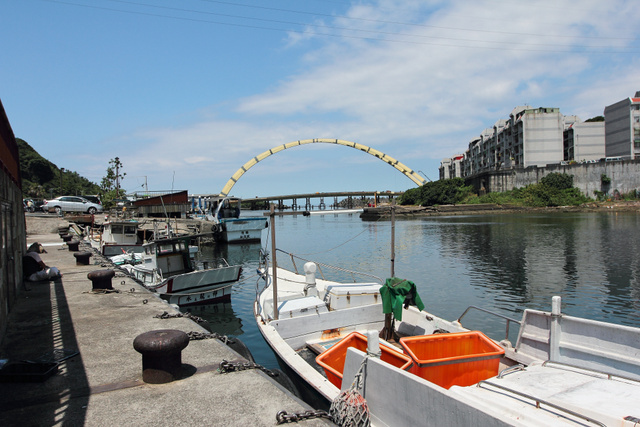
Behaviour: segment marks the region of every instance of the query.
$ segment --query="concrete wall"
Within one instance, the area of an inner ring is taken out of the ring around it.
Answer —
[[[4,336],[7,325],[7,319],[18,294],[22,288],[22,256],[26,251],[26,232],[24,212],[22,202],[21,179],[19,169],[19,161],[17,145],[3,107],[0,101],[0,342]]]
[[[464,179],[467,185],[472,185],[479,193],[483,187],[486,192],[501,192],[523,187],[532,184],[539,183],[540,179],[551,173],[565,173],[574,177],[574,186],[579,188],[587,197],[595,198],[595,191],[602,191],[612,194],[617,189],[621,194],[628,193],[634,189],[640,191],[640,160],[623,160],[625,161],[585,163],[570,165],[563,165],[557,164],[544,167],[531,167],[523,169],[515,169],[481,173]],[[612,179],[610,185],[603,185],[601,181],[602,173]]]

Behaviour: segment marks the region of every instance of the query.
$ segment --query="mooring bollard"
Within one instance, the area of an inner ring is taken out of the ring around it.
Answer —
[[[115,271],[107,269],[108,270],[98,270],[90,272],[87,276],[92,282],[92,289],[113,289],[111,282],[111,280],[115,275]]]
[[[77,240],[71,240],[67,242],[67,244],[70,252],[71,251],[78,251],[79,249],[78,247],[80,242]]]
[[[64,234],[66,235],[61,235],[63,241],[68,243],[69,242],[73,239],[73,235],[69,234]]]
[[[83,252],[79,252],[73,254],[76,259],[76,265],[89,265],[92,254],[91,252],[81,251]]]
[[[182,331],[176,330],[155,330],[138,335],[134,340],[133,345],[134,349],[142,354],[143,376],[143,382],[153,384],[161,384],[170,382],[180,378],[182,369],[181,352],[189,343],[189,338],[187,334]]]

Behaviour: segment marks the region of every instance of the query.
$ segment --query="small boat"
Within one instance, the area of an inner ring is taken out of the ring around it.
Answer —
[[[101,254],[107,257],[119,256],[129,254],[139,254],[143,252],[142,242],[138,234],[139,224],[137,220],[131,218],[113,217],[109,217],[109,219],[103,223],[100,230],[91,228],[87,237],[92,247]]]
[[[316,277],[318,272],[324,277],[331,267],[287,254],[294,261],[292,270],[266,265],[258,270],[266,283],[254,302],[254,313],[259,330],[278,357],[302,382],[301,397],[323,409],[330,407],[335,422],[342,426],[347,412],[333,412],[342,404],[352,404],[351,413],[366,411],[366,416],[373,426],[511,425],[608,425],[635,426],[640,420],[640,328],[607,323],[562,314],[560,297],[553,297],[551,311],[524,309],[522,319],[516,320],[472,306],[456,320],[446,320],[426,311],[412,281],[395,278],[383,280],[369,276],[356,282],[342,282]],[[461,325],[465,313],[476,310],[505,322],[505,339],[497,342],[481,332]],[[510,340],[510,327],[519,326],[515,347]],[[360,400],[347,401],[355,389]],[[304,273],[297,269],[302,260]]]
[[[142,245],[144,251],[142,263],[127,263],[122,265],[131,275],[142,283],[147,288],[156,292],[171,304],[176,304],[182,307],[196,305],[230,301],[232,284],[239,280],[243,268],[239,265],[229,265],[225,260],[221,260],[219,266],[207,261],[197,261],[192,257],[189,242],[194,236],[188,235],[157,240]]]
[[[241,209],[241,199],[234,197],[220,197],[211,200],[205,215],[206,220],[213,222],[211,229],[215,240],[229,243],[246,242],[253,242],[261,240],[262,232],[268,225],[265,217],[244,217],[240,215]]]

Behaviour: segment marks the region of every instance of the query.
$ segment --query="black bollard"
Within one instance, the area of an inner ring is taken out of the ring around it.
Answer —
[[[142,354],[143,376],[143,382],[153,384],[161,384],[170,382],[180,378],[182,369],[181,352],[189,343],[189,338],[187,334],[182,331],[176,330],[156,330],[141,334],[134,339],[133,346],[135,350]]]
[[[77,240],[71,240],[67,242],[67,243],[69,250],[70,251],[74,251],[74,252],[79,250],[79,243],[81,243]]]
[[[95,291],[95,289],[113,289],[111,282],[111,280],[115,275],[115,271],[107,269],[105,270],[98,270],[90,272],[87,276],[92,282],[92,287]]]
[[[89,265],[92,254],[91,252],[81,251],[82,252],[78,252],[74,253],[74,257],[76,258],[76,265]]]

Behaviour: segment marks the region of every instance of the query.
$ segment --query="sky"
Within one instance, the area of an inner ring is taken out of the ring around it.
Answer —
[[[71,170],[99,184],[113,158],[119,157],[126,175],[121,185],[127,192],[185,190],[193,194],[218,194],[238,168],[259,154],[292,141],[319,138],[339,139],[366,145],[389,155],[428,179],[437,180],[441,159],[464,153],[470,140],[521,105],[560,108],[561,113],[586,119],[603,114],[604,107],[634,95],[640,86],[640,11],[637,0],[528,1],[332,0],[180,0],[0,0],[0,96],[14,133],[59,167]],[[259,162],[240,178],[229,193],[242,198],[335,191],[403,191],[417,185],[388,164],[362,151],[338,145],[317,143],[286,149]]]

